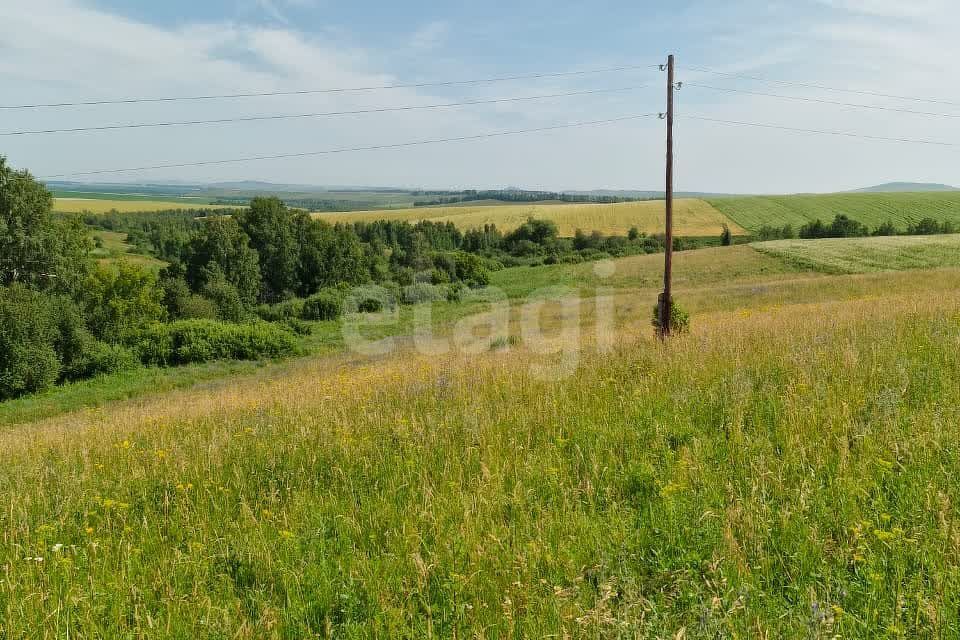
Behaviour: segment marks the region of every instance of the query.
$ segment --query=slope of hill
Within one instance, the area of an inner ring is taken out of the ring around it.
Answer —
[[[812,240],[783,240],[755,243],[751,246],[762,253],[782,260],[799,268],[829,273],[860,273],[945,267],[960,267],[960,235],[940,235],[936,236],[905,236],[858,238],[835,238]]]
[[[723,198],[712,198],[707,200],[712,206],[744,228],[755,231],[764,225],[779,226],[790,224],[797,228],[807,223],[818,219],[828,222],[838,214],[844,214],[873,228],[888,221],[901,229],[924,218],[960,223],[960,191],[953,192],[901,193],[860,193],[817,195],[762,196]]]
[[[893,182],[859,189],[852,191],[855,193],[880,193],[903,192],[934,192],[957,191],[957,188],[946,184],[930,183],[896,182]]]
[[[557,225],[561,236],[572,237],[578,228],[588,232],[596,230],[607,234],[626,235],[630,228],[635,226],[642,232],[650,235],[663,232],[664,201],[639,201],[611,204],[506,204],[491,206],[462,206],[316,214],[329,222],[344,221],[370,221],[384,219],[415,221],[430,219],[439,222],[451,221],[462,229],[481,228],[486,224],[495,224],[499,229],[507,231],[517,227],[531,217],[553,220]],[[679,199],[675,209],[675,234],[682,236],[712,236],[720,234],[723,224],[727,224],[735,234],[744,235],[745,230],[704,201],[695,199]]]

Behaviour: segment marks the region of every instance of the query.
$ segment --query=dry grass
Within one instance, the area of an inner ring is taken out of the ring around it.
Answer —
[[[561,236],[571,237],[578,228],[588,232],[596,230],[611,235],[626,235],[634,225],[642,232],[651,235],[663,232],[664,204],[661,200],[612,204],[544,204],[462,207],[424,208],[362,212],[315,214],[323,219],[330,221],[368,221],[387,219],[414,221],[429,220],[440,222],[452,221],[460,229],[482,228],[486,224],[494,224],[502,230],[511,231],[531,217],[552,220],[558,225]],[[743,229],[702,200],[684,199],[677,201],[675,212],[675,233],[684,236],[718,236],[725,222],[738,235],[746,234]]]
[[[69,198],[59,197],[54,199],[54,211],[64,213],[105,213],[115,210],[121,213],[150,212],[159,211],[197,209],[229,209],[237,207],[226,205],[213,205],[200,202],[160,200],[137,200],[123,199],[113,200],[89,198]]]

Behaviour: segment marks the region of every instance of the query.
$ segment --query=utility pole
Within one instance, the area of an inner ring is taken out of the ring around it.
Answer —
[[[658,334],[661,339],[665,339],[671,334],[672,282],[673,224],[673,138],[674,116],[675,64],[674,54],[670,54],[666,65],[667,77],[667,110],[666,114],[667,136],[666,171],[665,204],[665,253],[664,276],[664,289],[659,301],[660,325]]]

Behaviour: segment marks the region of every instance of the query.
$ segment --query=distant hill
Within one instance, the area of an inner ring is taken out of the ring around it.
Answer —
[[[893,182],[869,187],[855,190],[852,192],[859,193],[879,193],[902,192],[933,192],[958,191],[957,188],[949,185],[932,183]]]

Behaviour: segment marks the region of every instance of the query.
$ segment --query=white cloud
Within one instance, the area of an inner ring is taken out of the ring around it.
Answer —
[[[0,73],[5,79],[3,103],[384,85],[407,80],[390,72],[397,57],[416,70],[416,60],[450,60],[450,71],[434,72],[439,79],[507,74],[517,71],[506,63],[497,71],[472,72],[469,64],[444,55],[451,25],[429,22],[408,36],[402,57],[357,38],[333,40],[274,21],[268,26],[242,21],[190,23],[174,28],[157,27],[92,8],[82,0],[33,0],[27,3],[0,2]],[[323,119],[45,137],[0,138],[0,153],[43,176],[71,171],[286,153],[466,135],[661,110],[663,77],[651,70],[650,75],[452,88],[438,95],[410,90],[3,113],[2,130],[337,110],[543,93],[653,82],[653,88],[633,93],[496,106]],[[794,3],[757,2],[759,6],[719,7],[710,0],[695,4],[676,39],[684,44],[679,64],[700,64],[722,70],[896,94],[928,96],[960,102],[960,90],[950,82],[960,53],[960,9],[934,0],[909,5],[879,0],[818,0],[799,13]],[[679,188],[718,191],[788,191],[848,188],[892,179],[917,179],[960,184],[957,150],[906,146],[720,126],[683,119],[684,114],[901,137],[960,141],[960,119],[939,119],[783,102],[768,98],[713,93],[691,87],[681,92]],[[393,184],[430,187],[523,185],[533,188],[652,188],[662,182],[662,123],[639,121],[630,124],[403,150],[153,172],[122,178],[181,179],[254,179],[325,184]],[[907,103],[699,75],[682,70],[681,78],[769,91],[902,106]],[[659,59],[663,43],[653,42],[632,53],[628,59]],[[522,72],[562,70],[549,61],[516,63]],[[282,14],[316,0],[271,0]],[[623,61],[612,56],[607,65],[580,59],[583,66],[616,66]],[[949,105],[921,105],[919,110],[946,111]],[[336,33],[337,25],[328,25],[322,34]]]

